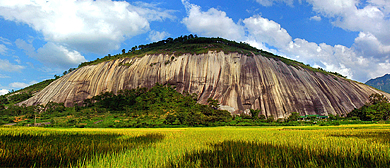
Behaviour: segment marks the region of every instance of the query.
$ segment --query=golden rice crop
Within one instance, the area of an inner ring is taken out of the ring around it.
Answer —
[[[40,166],[113,167],[388,167],[390,163],[390,125],[356,125],[321,127],[317,126],[293,127],[219,127],[197,128],[165,128],[143,129],[81,129],[37,128],[0,128],[0,167],[9,166]]]

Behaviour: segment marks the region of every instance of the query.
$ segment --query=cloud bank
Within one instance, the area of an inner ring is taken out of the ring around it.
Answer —
[[[134,5],[124,1],[98,0],[85,0],[81,1],[77,0],[55,1],[38,0],[24,1],[18,1],[0,0],[0,15],[6,20],[26,24],[38,32],[42,33],[44,39],[47,43],[42,47],[34,51],[20,40],[16,42],[19,48],[23,47],[29,56],[35,58],[48,66],[57,67],[68,68],[86,60],[79,52],[105,54],[112,50],[119,49],[123,41],[137,35],[150,31],[150,22],[155,21],[162,21],[176,18],[171,14],[175,11],[158,8],[157,5],[140,2],[135,2]],[[0,54],[4,53],[6,49],[4,45],[0,44]]]

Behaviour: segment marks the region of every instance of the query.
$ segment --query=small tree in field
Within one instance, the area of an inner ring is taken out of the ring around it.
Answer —
[[[262,114],[259,116],[260,121],[261,120],[265,120],[266,118],[266,116]]]

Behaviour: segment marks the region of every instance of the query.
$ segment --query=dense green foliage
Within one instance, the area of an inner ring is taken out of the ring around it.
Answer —
[[[259,109],[250,109],[251,115],[232,116],[228,111],[218,110],[218,101],[211,98],[208,99],[208,105],[197,104],[197,95],[185,93],[183,94],[178,93],[173,87],[157,84],[150,89],[142,88],[120,91],[115,94],[111,92],[103,93],[90,99],[86,99],[83,103],[77,104],[73,107],[65,107],[63,103],[58,103],[50,102],[45,105],[31,106],[22,106],[10,105],[6,108],[0,107],[0,124],[16,123],[17,126],[34,125],[56,127],[176,127],[199,126],[222,126],[226,125],[237,126],[257,126],[284,125],[311,125],[315,124],[322,125],[335,125],[346,124],[350,122],[349,120],[343,121],[343,118],[335,118],[329,121],[315,118],[303,121],[297,121],[299,117],[299,113],[293,113],[287,120],[279,119],[275,121],[274,117],[261,115]],[[9,101],[9,98],[0,97],[0,101]]]
[[[287,121],[297,121],[300,117],[299,113],[295,112],[293,112],[287,119]]]
[[[0,98],[0,105],[10,104],[9,103],[8,98],[4,95],[1,95]]]
[[[10,95],[8,98],[9,102],[12,103],[16,103],[21,102],[28,99],[28,98],[32,97],[32,96],[31,92],[25,93],[27,92],[18,92],[18,93]]]
[[[379,89],[388,93],[390,93],[390,74],[388,74],[384,75],[384,76],[373,79],[371,79],[364,84],[367,84],[368,85],[376,88]]]
[[[209,126],[218,123],[225,123],[231,121],[232,117],[229,112],[225,111],[219,110],[213,106],[202,105],[197,103],[197,95],[193,94],[179,94],[173,87],[157,84],[150,89],[142,88],[120,91],[116,94],[109,92],[103,93],[90,99],[86,99],[82,105],[76,105],[73,107],[65,107],[63,103],[58,103],[50,102],[44,106],[10,106],[6,109],[1,107],[0,112],[2,117],[0,123],[9,123],[13,121],[17,121],[19,125],[34,124],[36,115],[39,123],[50,123],[51,126],[60,126],[67,127],[71,126],[84,127],[151,127],[178,126]],[[16,118],[23,118],[19,122]],[[214,102],[217,100],[210,99]]]
[[[372,121],[372,120],[376,121],[385,120],[383,121],[388,121],[390,116],[390,104],[388,100],[384,95],[379,94],[375,93],[377,94],[372,94],[369,98],[370,103],[365,105],[359,109],[355,109],[347,115],[349,117],[357,118],[364,121]]]
[[[218,110],[211,107],[197,103],[197,95],[193,94],[179,94],[173,87],[160,85],[158,83],[149,90],[143,88],[121,91],[116,95],[113,93],[107,92],[84,101],[84,106],[90,108],[96,107],[105,109],[114,112],[126,112],[126,115],[137,118],[138,117],[151,117],[154,122],[161,126],[162,124],[173,125],[186,125],[190,126],[203,125],[208,125],[215,122],[228,122],[231,118],[230,112]],[[165,115],[165,120],[160,117]]]
[[[13,104],[21,102],[28,99],[28,98],[32,97],[32,93],[30,92],[17,92],[15,93],[10,93],[5,95],[1,95],[0,98],[0,110],[1,110],[7,107],[5,106],[13,105]]]

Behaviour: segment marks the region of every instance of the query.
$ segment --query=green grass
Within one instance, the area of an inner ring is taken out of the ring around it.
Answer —
[[[320,126],[286,127],[224,127],[202,128],[175,128],[141,129],[90,129],[38,128],[6,127],[0,128],[0,167],[26,167],[35,166],[66,167],[70,166],[83,167],[387,167],[390,163],[390,125],[382,124],[372,124],[370,125]],[[50,151],[65,151],[61,155]],[[10,155],[11,151],[18,154]],[[61,161],[61,165],[56,163]]]

